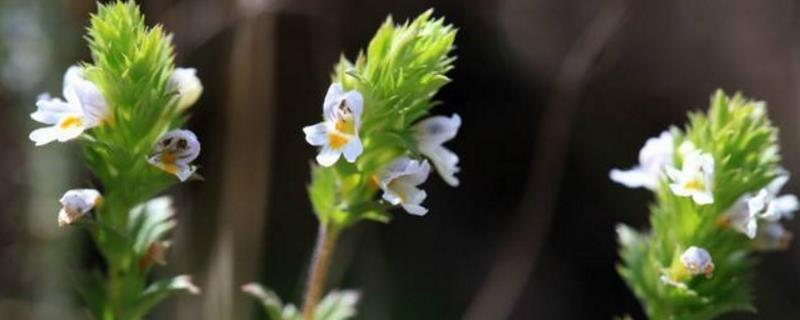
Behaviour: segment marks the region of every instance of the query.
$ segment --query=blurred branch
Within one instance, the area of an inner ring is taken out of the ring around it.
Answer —
[[[275,19],[272,15],[254,15],[237,26],[234,32],[228,78],[229,90],[226,110],[224,140],[223,175],[218,237],[212,251],[203,313],[206,319],[248,319],[250,315],[249,303],[238,291],[238,286],[256,278],[261,255],[263,251],[262,236],[267,218],[271,157],[274,116],[274,61]],[[251,10],[252,1],[239,1],[240,10]]]
[[[581,93],[595,60],[621,25],[626,15],[627,3],[622,0],[618,0],[605,5],[588,25],[566,54],[556,78],[554,95],[546,106],[536,136],[534,158],[528,173],[528,184],[524,192],[515,217],[505,238],[496,263],[465,314],[464,319],[506,319],[511,313],[520,294],[529,280],[551,221],[555,202],[562,176],[573,121]]]
[[[168,26],[170,30],[182,36],[174,39],[178,52],[191,52],[226,30],[237,27],[267,13],[284,12],[288,8],[287,1],[279,0],[236,0],[228,1],[208,0],[188,1],[184,0],[179,2],[156,17],[161,22]]]

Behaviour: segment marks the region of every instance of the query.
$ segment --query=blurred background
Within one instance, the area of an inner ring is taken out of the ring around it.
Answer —
[[[196,67],[206,89],[188,124],[204,143],[199,162],[205,181],[179,185],[169,191],[178,201],[180,223],[167,267],[156,269],[161,275],[192,273],[205,295],[176,297],[159,307],[149,319],[263,319],[254,302],[239,292],[240,284],[256,280],[274,289],[286,300],[299,302],[317,227],[304,191],[315,150],[304,142],[300,128],[317,122],[331,69],[341,53],[353,58],[388,14],[402,21],[432,7],[459,28],[453,80],[437,97],[444,102],[435,114],[459,113],[465,121],[457,138],[448,145],[461,156],[461,187],[451,188],[435,178],[426,183],[430,212],[424,219],[397,212],[392,224],[364,223],[345,233],[335,257],[329,288],[359,288],[364,294],[358,319],[607,319],[626,313],[643,320],[641,308],[613,269],[617,260],[614,227],[619,221],[646,229],[650,192],[626,189],[609,181],[608,170],[633,166],[644,140],[673,124],[683,124],[686,112],[705,108],[712,90],[738,91],[768,102],[772,119],[779,128],[785,167],[800,173],[798,115],[800,89],[800,3],[789,1],[496,0],[380,1],[348,0],[139,0],[150,24],[161,23],[174,35],[178,65]],[[63,73],[72,62],[90,60],[82,33],[96,4],[90,0],[0,0],[0,257],[0,319],[87,319],[70,287],[71,274],[99,264],[88,237],[78,229],[56,227],[57,199],[68,188],[93,185],[75,144],[53,144],[37,149],[26,137],[35,124],[28,116],[39,92],[59,92]],[[800,244],[784,252],[761,255],[755,285],[759,314],[730,314],[723,319],[797,319],[800,311]],[[797,180],[790,181],[786,191],[800,192]]]

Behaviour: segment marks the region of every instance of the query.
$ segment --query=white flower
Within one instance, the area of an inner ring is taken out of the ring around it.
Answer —
[[[100,125],[110,119],[110,113],[104,97],[98,87],[83,77],[83,70],[77,66],[72,66],[67,71],[64,77],[63,94],[66,101],[59,98],[52,98],[47,94],[40,95],[36,104],[37,110],[31,114],[31,119],[51,126],[37,129],[31,132],[29,138],[39,146],[47,144],[53,141],[65,142],[78,137],[86,130]]]
[[[693,275],[704,274],[707,278],[712,276],[714,269],[714,264],[711,255],[705,249],[693,246],[691,246],[680,256],[680,260],[684,267]]]
[[[66,192],[59,201],[63,206],[58,215],[58,222],[59,226],[69,225],[79,220],[102,202],[102,198],[99,192],[94,189],[74,189]]]
[[[454,187],[459,185],[459,181],[454,175],[461,170],[458,166],[459,158],[454,152],[442,146],[442,144],[454,138],[461,124],[461,119],[458,114],[453,114],[450,118],[443,116],[434,116],[421,121],[414,126],[415,134],[420,152],[431,160],[436,170],[445,182]]]
[[[683,157],[683,162],[682,171],[670,166],[666,168],[666,173],[671,180],[670,189],[676,195],[686,197],[691,197],[696,204],[703,205],[710,204],[714,202],[712,190],[714,167],[714,160],[710,154],[697,150],[686,151]]]
[[[798,211],[798,198],[794,195],[787,195],[777,196],[783,186],[787,182],[789,178],[788,174],[782,174],[777,177],[765,188],[761,189],[757,195],[748,200],[748,209],[752,215],[757,215],[766,220],[774,222],[784,218],[792,218],[795,211]]]
[[[777,196],[782,186],[787,182],[789,178],[788,174],[781,174],[772,181],[767,187],[762,189],[754,196],[746,194],[736,202],[726,217],[734,229],[746,235],[752,239],[756,237],[758,232],[762,230],[758,224],[758,220],[761,219],[771,222],[776,222],[782,218],[793,218],[794,211],[798,211],[798,200],[796,196],[792,195],[787,195]]]
[[[175,68],[175,69],[169,79],[168,88],[178,94],[178,98],[177,109],[180,111],[184,110],[192,106],[199,98],[203,90],[202,83],[196,75],[196,69],[192,68]]]
[[[321,146],[322,148],[316,159],[319,164],[326,167],[334,164],[343,153],[347,162],[354,162],[363,151],[363,146],[358,136],[363,108],[363,97],[358,91],[352,90],[345,93],[340,83],[334,83],[329,88],[323,104],[323,115],[324,121],[315,125],[304,127],[305,138],[307,142],[313,146]]]
[[[785,250],[791,241],[793,234],[785,229],[779,222],[769,222],[760,225],[756,236],[753,243],[755,250],[762,251],[768,251]]]
[[[673,151],[674,150],[673,137],[669,131],[664,131],[657,137],[649,138],[639,153],[639,165],[627,170],[612,169],[610,173],[610,177],[612,181],[625,185],[626,187],[633,188],[643,187],[652,190],[657,188],[662,172],[665,166],[672,165]]]
[[[751,195],[746,195],[737,200],[724,218],[724,223],[741,233],[752,239],[756,236],[758,225],[758,213],[748,209],[748,202],[751,198]]]
[[[416,187],[426,181],[430,171],[430,166],[427,161],[412,160],[406,157],[402,157],[395,160],[387,167],[382,172],[379,179],[379,184],[383,191],[383,199],[394,205],[401,205],[408,213],[421,216],[426,214],[428,210],[420,205],[427,196],[426,192]]]
[[[148,158],[149,163],[169,173],[177,176],[181,181],[185,181],[196,171],[196,167],[190,164],[199,156],[201,146],[193,131],[177,129],[168,132],[163,135],[153,149],[153,153]]]

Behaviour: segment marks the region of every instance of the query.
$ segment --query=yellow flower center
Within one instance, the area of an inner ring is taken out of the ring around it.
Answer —
[[[388,189],[392,191],[399,198],[401,203],[406,203],[407,201],[408,196],[404,193],[402,188],[398,188],[396,184],[396,181],[393,181],[388,184]]]
[[[695,191],[702,191],[704,187],[704,186],[703,182],[699,179],[692,179],[684,183],[683,187],[688,190]]]
[[[82,125],[82,122],[80,118],[76,116],[69,116],[65,118],[59,123],[59,127],[64,130],[71,129],[69,128],[77,127]]]
[[[354,123],[353,123],[352,119],[337,119],[335,122],[335,129],[340,132],[348,134],[352,134],[351,135],[355,133]]]
[[[337,132],[330,132],[328,135],[329,145],[334,149],[339,149],[341,148],[349,142],[349,137],[346,136]]]
[[[178,167],[175,165],[176,155],[170,152],[164,152],[161,157],[161,166],[163,170],[171,174],[176,174],[178,171]]]

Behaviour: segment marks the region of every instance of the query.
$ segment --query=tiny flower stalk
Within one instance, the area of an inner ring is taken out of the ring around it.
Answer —
[[[711,97],[711,105],[707,113],[691,113],[688,126],[681,128],[674,127],[647,142],[640,155],[640,165],[629,171],[612,170],[611,179],[629,187],[644,187],[654,192],[656,201],[651,207],[651,232],[640,232],[622,224],[618,227],[621,261],[617,270],[641,302],[650,319],[711,319],[732,311],[754,311],[750,282],[754,275],[754,252],[784,250],[792,237],[781,225],[781,220],[790,219],[798,208],[797,198],[792,195],[780,195],[780,189],[788,180],[788,173],[781,168],[776,129],[767,118],[765,103],[744,98],[740,95],[728,96],[719,90]]]
[[[81,145],[86,163],[100,183],[97,189],[76,189],[67,191],[60,200],[62,207],[56,220],[60,226],[73,226],[86,228],[106,262],[106,272],[87,272],[87,277],[80,277],[78,291],[95,320],[133,320],[142,318],[159,302],[175,292],[200,293],[187,274],[164,280],[154,280],[149,276],[151,268],[167,263],[168,234],[177,224],[171,200],[166,197],[155,197],[169,186],[195,177],[197,168],[191,163],[199,156],[200,142],[191,131],[180,129],[186,116],[184,112],[198,100],[203,88],[194,69],[175,68],[173,61],[174,54],[169,35],[159,26],[148,28],[136,3],[118,1],[105,5],[99,4],[97,13],[92,16],[87,36],[92,57],[92,62],[79,63],[69,67],[63,78],[63,97],[53,98],[47,94],[40,96],[30,118],[48,126],[32,131],[29,137],[38,146],[56,142],[73,142]]]
[[[331,83],[320,106],[321,122],[304,127],[302,131],[306,142],[317,150],[308,191],[312,206],[320,224],[316,248],[311,262],[302,309],[299,314],[281,304],[278,298],[261,287],[249,285],[242,289],[259,299],[273,319],[345,319],[355,315],[354,305],[359,295],[333,291],[324,297],[327,270],[332,262],[337,239],[342,232],[359,222],[369,220],[387,223],[391,220],[390,210],[402,210],[414,216],[423,216],[430,210],[422,203],[429,196],[423,188],[433,165],[447,184],[457,187],[458,156],[443,145],[456,136],[461,123],[460,115],[428,117],[437,103],[432,99],[440,89],[451,80],[445,74],[452,69],[455,59],[452,53],[456,30],[441,18],[434,18],[430,9],[413,20],[397,25],[390,17],[382,24],[367,47],[352,61],[342,58],[334,69]],[[341,301],[341,317],[324,317],[332,302]]]

